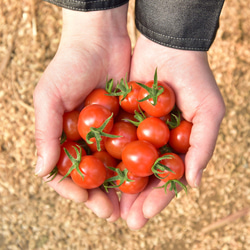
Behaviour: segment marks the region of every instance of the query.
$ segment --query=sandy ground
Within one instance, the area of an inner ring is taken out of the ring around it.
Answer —
[[[222,12],[220,26],[216,39],[208,54],[211,66],[226,103],[227,111],[221,127],[215,152],[204,175],[201,188],[197,190],[189,190],[188,195],[182,194],[176,199],[161,213],[154,218],[140,231],[130,231],[123,220],[112,224],[98,218],[82,204],[77,204],[62,198],[34,175],[35,155],[34,128],[34,112],[32,98],[33,91],[44,70],[56,52],[60,37],[61,23],[61,9],[42,1],[28,0],[19,1],[11,0],[0,0],[0,157],[0,249],[100,249],[127,249],[131,250],[144,249],[204,249],[237,250],[250,249],[250,147],[250,107],[249,103],[250,85],[250,0],[234,0],[226,1]],[[133,43],[135,42],[133,22],[130,22],[129,27]]]

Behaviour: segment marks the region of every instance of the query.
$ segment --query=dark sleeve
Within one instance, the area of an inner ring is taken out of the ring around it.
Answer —
[[[93,11],[104,10],[113,8],[118,7],[128,2],[130,0],[44,0],[46,1],[61,7],[68,9],[79,11]]]
[[[138,30],[146,37],[162,45],[174,48],[187,50],[206,51],[209,49],[215,38],[216,33],[219,26],[219,18],[224,1],[225,0],[136,0],[136,8],[135,12],[136,18],[135,22]]]

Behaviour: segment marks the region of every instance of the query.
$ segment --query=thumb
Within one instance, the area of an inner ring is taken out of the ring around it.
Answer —
[[[206,112],[203,110],[198,111],[192,122],[193,122],[193,125],[190,138],[190,146],[189,150],[186,155],[185,159],[186,171],[186,177],[188,184],[192,187],[199,187],[201,180],[203,172],[212,156],[216,143],[217,138],[219,131],[220,125],[225,113],[225,109],[223,101],[214,106],[218,107],[212,111]]]
[[[33,98],[35,111],[35,136],[37,151],[37,162],[35,171],[36,175],[43,176],[49,174],[56,164],[59,158],[60,152],[60,138],[62,131],[62,125],[63,107],[58,97],[54,94],[50,87],[45,85],[43,79],[41,79],[36,88],[34,92]]]

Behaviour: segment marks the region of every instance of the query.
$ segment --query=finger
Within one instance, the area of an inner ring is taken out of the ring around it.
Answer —
[[[87,201],[88,197],[88,191],[78,186],[69,178],[65,178],[63,181],[59,182],[63,177],[62,175],[58,174],[53,180],[48,182],[48,178],[46,177],[44,177],[44,181],[46,181],[49,186],[55,190],[58,194],[67,199],[69,199],[79,203]]]
[[[113,205],[113,211],[110,217],[108,218],[107,219],[108,222],[114,222],[120,218],[120,211],[119,198],[116,191],[112,189],[111,188],[107,194],[108,197]]]
[[[138,196],[138,194],[129,194],[123,193],[121,197],[120,204],[120,208],[121,218],[125,220],[127,219],[128,214],[130,210],[130,209]]]
[[[114,210],[113,205],[109,198],[101,189],[97,188],[96,189],[92,189],[88,190],[88,199],[85,203],[85,205],[95,213],[99,218],[103,218],[107,219],[108,218],[112,215],[113,211]]]
[[[168,186],[166,193],[164,189],[165,188],[153,189],[152,190],[146,198],[143,205],[143,213],[145,218],[151,218],[158,214],[159,213],[175,198],[175,194],[174,191],[170,191]],[[182,189],[178,184],[177,186],[177,190],[179,193]],[[162,181],[156,186],[159,187],[161,186],[165,183]],[[181,182],[186,185],[186,180],[185,182],[183,178],[181,181]]]
[[[192,121],[193,125],[190,137],[190,147],[186,155],[185,159],[186,177],[188,184],[192,187],[199,187],[203,171],[206,167],[213,154],[221,122],[223,118],[225,110],[223,101],[217,101],[217,103],[214,103],[212,108],[201,107],[196,113]]]
[[[37,156],[38,156],[36,168],[36,175],[43,176],[49,174],[56,164],[59,158],[60,152],[60,143],[59,139],[61,135],[62,131],[62,126],[63,106],[58,100],[58,98],[54,95],[52,90],[48,87],[42,87],[44,79],[42,79],[36,89],[34,93],[35,120],[35,136],[37,151]]]

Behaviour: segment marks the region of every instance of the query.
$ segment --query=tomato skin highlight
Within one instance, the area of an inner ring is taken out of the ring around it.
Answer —
[[[86,140],[86,137],[89,132],[91,127],[95,128],[99,128],[112,114],[108,109],[100,105],[96,104],[91,104],[93,105],[86,106],[80,113],[78,121],[78,129],[79,133],[84,140]],[[103,132],[108,133],[110,132],[113,126],[114,120],[113,116],[104,128]],[[89,145],[92,151],[96,151],[96,146],[92,144],[92,147],[90,143]],[[100,144],[101,144],[102,150],[104,150],[103,145],[104,147],[104,141],[103,141],[105,137],[102,136],[102,140]],[[94,137],[89,140],[95,143],[96,139]]]
[[[171,130],[170,133],[169,144],[175,152],[183,154],[187,153],[188,150],[190,146],[189,141],[192,128],[192,123],[185,120],[182,120],[179,126]]]
[[[76,110],[75,110],[68,112],[64,113],[63,118],[63,130],[68,140],[76,141],[81,139],[81,137],[78,131],[78,120],[80,112],[81,111]]]
[[[110,134],[122,136],[118,138],[106,138],[104,142],[107,152],[112,156],[117,159],[121,159],[122,157],[122,152],[125,146],[130,142],[137,140],[137,136],[136,133],[137,129],[133,124],[125,122],[118,122],[114,124]]]
[[[151,143],[157,148],[159,148],[167,144],[169,137],[170,132],[168,127],[165,122],[163,122],[160,118],[154,117],[150,117],[145,119],[139,124],[139,125],[137,129],[137,136],[139,140],[143,140],[147,141]]]
[[[96,188],[103,184],[106,178],[106,169],[102,161],[92,155],[87,155],[82,157],[81,161],[79,164],[79,168],[83,175],[84,175],[84,180],[82,177],[77,171],[76,169],[73,169],[71,173],[71,177],[74,183],[75,183],[79,186],[85,189],[91,189]]]
[[[106,108],[111,111],[114,115],[115,116],[118,114],[120,107],[118,98],[114,96],[110,96],[106,95],[109,93],[104,89],[103,89],[97,88],[99,89],[94,89],[86,98],[84,102],[84,105],[87,106],[93,104],[98,104],[105,107]]]
[[[170,180],[177,180],[181,179],[184,174],[185,170],[185,166],[183,161],[180,157],[180,156],[174,153],[166,153],[161,156],[169,155],[167,156],[173,156],[169,159],[164,159],[159,162],[168,167],[173,171],[176,173],[173,173],[169,171],[163,171],[163,173],[158,175],[163,178],[162,181],[166,182]]]
[[[126,181],[120,186],[117,188],[124,193],[131,194],[136,194],[142,192],[148,184],[149,178],[148,176],[144,177],[135,176],[135,175],[130,172],[129,171],[127,175],[130,180],[134,180],[132,182]],[[122,162],[120,162],[117,167],[122,171],[126,168],[125,164]],[[116,183],[118,186],[120,183],[119,179]]]
[[[71,141],[65,141],[61,146],[60,156],[58,161],[56,165],[59,173],[60,174],[64,176],[66,175],[72,165],[72,163],[71,161],[66,154],[64,150],[65,149],[75,158],[77,157],[76,150],[73,148],[76,147],[79,153],[80,151],[79,149],[80,145],[75,142]],[[82,148],[82,156],[84,156],[86,155],[86,151]]]
[[[96,157],[97,158],[102,161],[102,162],[106,168],[106,179],[108,179],[114,176],[115,172],[108,168],[109,167],[111,167],[116,168],[118,164],[118,161],[109,154],[109,153],[105,151],[102,151],[98,152],[98,151],[92,154],[92,155]]]
[[[130,91],[124,99],[123,100],[123,95],[119,96],[119,99],[120,105],[122,108],[124,110],[129,113],[134,114],[135,111],[139,111],[138,95],[141,87],[134,81],[130,81],[129,83],[128,81],[128,87],[130,88],[132,87],[131,93]]]
[[[175,103],[175,96],[174,92],[170,86],[161,81],[158,81],[158,86],[162,86],[164,89],[163,93],[160,94],[157,99],[157,104],[155,105],[152,104],[153,100],[151,98],[145,101],[139,102],[141,109],[148,113],[150,115],[156,117],[161,117],[166,115],[171,112],[171,111],[174,107]],[[138,95],[138,99],[140,100],[144,98],[148,95],[148,91],[146,89],[142,88],[141,88]],[[153,86],[154,82],[153,80],[148,82],[145,85],[151,88]]]
[[[142,141],[138,140],[129,143],[126,145],[122,153],[122,160],[128,170],[135,175],[144,177],[145,176],[149,176],[153,174],[152,170],[151,169],[154,163],[158,157],[158,152],[156,148],[150,143],[146,141]]]

